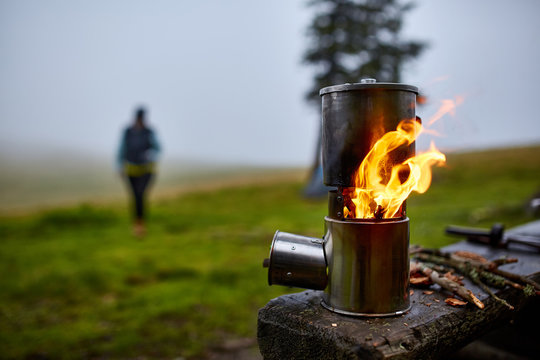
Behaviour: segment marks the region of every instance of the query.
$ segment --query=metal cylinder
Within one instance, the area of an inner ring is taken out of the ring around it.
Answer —
[[[406,119],[415,119],[415,106],[418,89],[413,86],[403,84],[366,82],[360,83],[338,85],[322,88],[320,94],[322,101],[322,158],[324,177],[324,183],[329,186],[354,187],[353,176],[359,165],[377,140],[381,138],[387,132],[395,130],[400,121]],[[414,155],[414,145],[398,148],[390,154],[391,161],[389,165],[397,164]]]
[[[325,249],[328,266],[328,285],[326,289],[322,305],[332,311],[348,315],[359,316],[386,316],[399,315],[410,309],[409,292],[409,219],[394,219],[386,221],[348,220],[342,221],[325,217],[327,232],[325,238]]]
[[[298,235],[277,231],[274,236],[271,247],[268,265],[268,281],[269,285],[276,284],[310,289],[321,290],[325,289],[327,282],[326,262],[322,239]]]

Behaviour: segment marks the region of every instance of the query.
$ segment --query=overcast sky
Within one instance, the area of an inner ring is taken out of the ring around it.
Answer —
[[[0,148],[4,154],[63,150],[67,153],[91,153],[112,158],[122,129],[131,120],[134,108],[141,103],[149,108],[149,119],[164,147],[164,156],[224,162],[276,165],[308,165],[312,159],[320,114],[304,102],[303,97],[311,82],[312,69],[301,64],[301,56],[306,47],[305,32],[313,13],[304,0],[168,1],[88,1],[0,0]],[[454,116],[443,119],[436,128],[445,135],[435,142],[445,150],[540,142],[540,123],[537,112],[540,57],[540,0],[505,1],[425,0],[416,2],[418,6],[407,14],[404,36],[430,42],[430,48],[403,72],[403,82],[418,86],[430,99],[429,105],[416,110],[425,119],[435,112],[441,99],[464,95],[465,100]]]

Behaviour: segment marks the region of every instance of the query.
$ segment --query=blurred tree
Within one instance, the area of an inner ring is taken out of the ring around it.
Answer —
[[[418,56],[425,48],[425,43],[414,41],[403,41],[399,36],[403,21],[403,14],[414,7],[412,3],[403,4],[399,1],[393,0],[311,0],[308,6],[316,6],[318,10],[311,24],[308,29],[308,33],[311,43],[304,55],[303,62],[317,66],[317,70],[312,88],[307,94],[308,101],[314,101],[319,107],[320,101],[318,94],[320,88],[327,86],[349,82],[358,82],[361,78],[368,77],[374,78],[378,81],[399,82],[402,67],[405,62]]]
[[[402,40],[399,36],[402,26],[404,13],[413,8],[413,3],[394,0],[310,0],[307,5],[316,8],[316,13],[308,30],[310,44],[303,58],[303,62],[317,67],[312,87],[306,94],[306,99],[315,106],[320,107],[319,90],[324,87],[337,84],[358,82],[362,78],[374,78],[378,81],[391,82],[399,82],[403,64],[419,55],[427,46],[423,42]],[[312,172],[311,181],[306,190],[308,196],[327,192],[323,189],[320,165],[320,133]]]

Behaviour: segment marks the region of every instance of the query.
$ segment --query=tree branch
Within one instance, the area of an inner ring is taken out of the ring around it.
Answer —
[[[441,275],[436,271],[428,267],[424,264],[420,262],[411,262],[410,266],[412,271],[417,270],[421,271],[425,275],[429,277],[433,282],[439,285],[443,288],[451,292],[456,294],[462,298],[472,303],[478,307],[478,308],[483,309],[484,305],[472,292],[472,291],[445,277]]]

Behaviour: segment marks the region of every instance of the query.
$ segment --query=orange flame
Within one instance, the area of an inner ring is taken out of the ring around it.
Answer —
[[[440,108],[438,110],[429,120],[427,124],[428,127],[437,121],[446,114],[449,113],[452,115],[456,114],[455,113],[455,108],[459,105],[464,102],[464,98],[465,97],[457,95],[459,96],[455,96],[455,100],[449,99],[442,100],[442,104]]]
[[[423,128],[419,121],[412,119],[401,120],[396,130],[386,133],[376,142],[359,167],[355,176],[355,188],[347,194],[353,204],[345,205],[344,212],[346,218],[391,218],[396,217],[403,203],[412,191],[423,193],[429,188],[431,181],[431,166],[436,164],[440,165],[446,161],[445,155],[438,151],[432,142],[429,151],[410,158],[392,167],[388,177],[388,164],[391,163],[390,153],[402,146],[409,146],[421,133]]]

